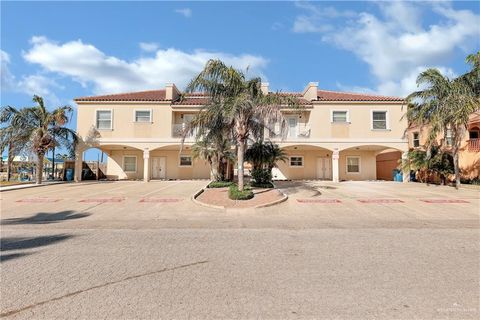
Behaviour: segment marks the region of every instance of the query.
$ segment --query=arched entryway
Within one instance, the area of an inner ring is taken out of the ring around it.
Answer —
[[[312,180],[316,179],[323,180],[332,180],[332,151],[327,149],[315,146],[297,144],[299,145],[294,145],[282,146],[282,150],[285,152],[286,157],[285,161],[281,161],[277,162],[277,167],[273,169],[272,174],[274,180]]]
[[[352,180],[356,181],[375,180],[385,180],[390,181],[394,180],[393,171],[401,167],[402,151],[398,149],[382,145],[359,145],[339,151],[338,160],[338,173],[339,181],[345,181]]]

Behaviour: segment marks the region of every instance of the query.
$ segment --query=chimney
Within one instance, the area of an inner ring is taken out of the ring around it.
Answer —
[[[303,96],[307,101],[317,100],[318,92],[318,82],[310,82],[306,87],[303,92]]]
[[[267,82],[262,82],[261,85],[261,90],[264,95],[267,95],[269,92],[269,83]]]
[[[165,87],[166,89],[166,100],[170,100],[174,101],[178,98],[180,93],[175,84],[171,83],[167,83]]]

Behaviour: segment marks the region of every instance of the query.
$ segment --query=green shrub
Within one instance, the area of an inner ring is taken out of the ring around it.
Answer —
[[[243,191],[239,190],[237,185],[236,184],[232,184],[229,188],[229,198],[233,200],[248,200],[253,198],[254,196],[253,192],[250,187],[245,186]]]
[[[260,183],[255,182],[257,181],[253,181],[249,184],[253,187],[260,188],[274,188],[274,186],[272,182]]]
[[[253,179],[254,179],[255,183],[260,184],[266,184],[271,183],[272,179],[272,174],[270,169],[253,169],[251,174]]]
[[[208,186],[208,188],[219,188],[230,187],[233,183],[234,182],[228,181],[212,181]]]

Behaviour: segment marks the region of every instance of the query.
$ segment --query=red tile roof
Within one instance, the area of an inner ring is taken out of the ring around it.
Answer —
[[[369,94],[354,93],[346,92],[342,92],[323,90],[318,90],[317,93],[318,97],[317,98],[318,101],[398,101],[400,102],[405,100],[403,98],[395,97],[384,96]]]
[[[106,95],[81,97],[74,99],[78,102],[99,101],[164,101],[168,101],[166,98],[166,90],[162,89],[163,90],[154,90],[135,92]],[[325,90],[317,90],[318,94],[317,101],[394,101],[399,102],[404,101],[404,99],[397,97],[382,96],[378,95],[331,91]],[[189,93],[184,96],[182,100],[179,100],[173,103],[179,105],[203,105],[207,103],[208,99],[204,93]],[[302,93],[296,92],[280,92],[281,95],[290,95],[298,98],[301,105],[311,104],[311,102],[302,98]]]
[[[136,92],[115,94],[107,95],[95,96],[81,97],[73,99],[76,101],[166,101],[166,90],[162,89],[163,90],[153,90]]]

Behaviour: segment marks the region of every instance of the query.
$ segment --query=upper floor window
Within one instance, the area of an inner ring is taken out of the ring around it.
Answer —
[[[113,128],[112,123],[112,110],[97,110],[96,113],[96,125],[97,129],[111,129]]]
[[[387,111],[372,111],[372,129],[375,130],[384,130],[388,129],[387,122]]]
[[[348,111],[344,111],[336,110],[334,111],[332,111],[332,117],[331,122],[336,123],[345,123],[349,122]]]
[[[291,156],[290,159],[290,166],[293,167],[302,167],[303,165],[303,157],[301,156]]]
[[[151,122],[151,110],[135,110],[134,119],[135,122]]]
[[[474,127],[469,130],[469,139],[479,139],[480,131],[480,129],[478,127]]]
[[[414,132],[413,135],[413,147],[419,147],[420,145],[419,134],[418,132]]]

